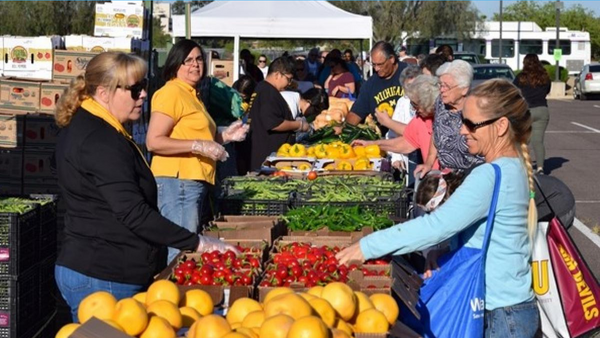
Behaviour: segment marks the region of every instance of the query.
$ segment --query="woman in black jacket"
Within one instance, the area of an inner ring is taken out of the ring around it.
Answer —
[[[71,308],[73,319],[77,323],[77,312],[80,301],[95,291],[108,291],[118,299],[130,297],[146,286],[157,272],[165,267],[166,245],[183,250],[225,250],[234,248],[221,242],[199,236],[180,227],[160,215],[157,206],[157,188],[155,180],[144,158],[123,125],[140,117],[143,103],[147,96],[146,64],[141,58],[119,52],[101,53],[89,62],[85,75],[75,79],[57,104],[56,119],[58,126],[62,128],[56,150],[58,181],[67,208],[63,241],[56,263],[55,278],[62,295]]]

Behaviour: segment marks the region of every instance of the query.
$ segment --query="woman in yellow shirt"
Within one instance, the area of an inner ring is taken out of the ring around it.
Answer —
[[[152,111],[146,140],[147,148],[154,153],[151,168],[157,182],[159,208],[162,215],[177,224],[193,232],[197,232],[201,212],[210,187],[215,183],[216,161],[225,161],[228,155],[222,144],[234,141],[242,141],[245,137],[249,127],[238,120],[219,133],[214,121],[208,113],[196,89],[197,85],[207,73],[203,49],[193,40],[182,40],[173,46],[167,57],[163,75],[167,83],[152,96]],[[169,247],[169,263],[180,251]]]

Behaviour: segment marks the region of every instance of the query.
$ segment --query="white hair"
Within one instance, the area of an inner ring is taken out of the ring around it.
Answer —
[[[471,65],[467,62],[463,60],[453,60],[455,61],[445,63],[438,68],[436,75],[439,77],[445,74],[449,75],[453,78],[456,83],[456,85],[462,88],[469,88],[471,84],[473,77],[473,69]]]
[[[440,93],[438,85],[438,81],[437,77],[423,74],[416,77],[413,82],[406,86],[405,93],[409,98],[425,111],[432,112],[434,109],[435,102]]]

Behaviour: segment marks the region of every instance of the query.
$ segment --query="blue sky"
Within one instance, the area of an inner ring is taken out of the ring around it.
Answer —
[[[500,1],[472,1],[475,6],[484,14],[491,19],[494,13],[499,13],[499,5]],[[584,7],[594,12],[596,16],[600,16],[600,1],[563,1],[566,8],[567,8],[575,4],[580,4]],[[514,3],[517,1],[503,1],[503,7],[505,8],[509,5]]]

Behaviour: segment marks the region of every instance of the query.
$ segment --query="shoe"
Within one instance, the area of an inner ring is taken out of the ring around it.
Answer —
[[[543,175],[545,174],[543,168],[537,168],[537,170],[535,172],[536,175]]]

